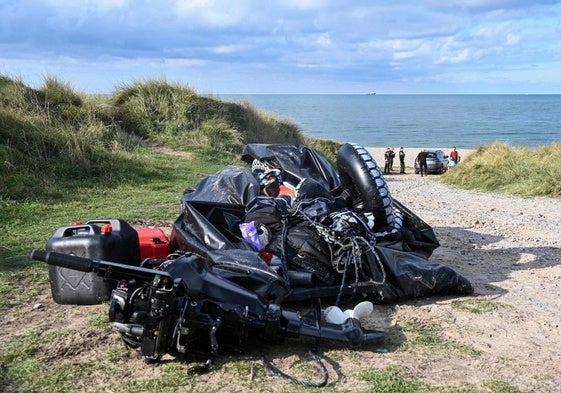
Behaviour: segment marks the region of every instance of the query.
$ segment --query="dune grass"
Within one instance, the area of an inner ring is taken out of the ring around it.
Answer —
[[[446,173],[440,178],[444,183],[466,189],[476,189],[488,192],[495,192],[526,197],[533,197],[537,196],[561,198],[561,143],[554,144],[538,148],[532,148],[524,147],[516,148],[500,143],[494,143],[489,145],[480,146],[456,167]]]
[[[292,121],[278,119],[257,110],[247,103],[233,103],[198,95],[190,88],[156,80],[121,86],[109,97],[78,94],[68,84],[53,78],[47,78],[43,87],[35,91],[16,80],[0,76],[0,174],[3,186],[0,190],[0,198],[16,200],[59,197],[80,182],[103,183],[109,187],[130,180],[131,153],[145,146],[158,145],[185,152],[204,152],[207,157],[224,153],[239,154],[245,143],[305,143],[308,139]]]

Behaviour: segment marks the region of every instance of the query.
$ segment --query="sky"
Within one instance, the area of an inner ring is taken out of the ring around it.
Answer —
[[[364,94],[372,92],[379,94],[561,94],[561,1],[537,0],[402,0],[398,1],[302,0],[0,0],[0,75],[20,80],[31,87],[40,88],[47,78],[55,77],[81,92],[109,94],[126,85],[156,79],[187,86],[202,94]]]

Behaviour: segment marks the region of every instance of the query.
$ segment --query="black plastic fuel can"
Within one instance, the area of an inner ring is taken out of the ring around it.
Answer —
[[[47,243],[46,250],[69,254],[96,260],[102,260],[138,266],[140,262],[140,250],[138,234],[132,226],[122,219],[99,220],[88,220],[86,223],[61,227],[57,229]],[[53,299],[60,304],[74,304],[78,305],[99,304],[108,299],[116,285],[115,281],[101,277],[93,272],[86,273],[56,266],[49,265],[49,277]]]

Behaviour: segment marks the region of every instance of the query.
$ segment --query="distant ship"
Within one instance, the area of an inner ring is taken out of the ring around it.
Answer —
[[[369,93],[367,94],[369,95],[376,95],[376,92],[371,92]]]

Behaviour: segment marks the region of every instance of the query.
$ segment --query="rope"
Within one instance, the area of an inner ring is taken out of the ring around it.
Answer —
[[[343,273],[341,283],[336,300],[334,305],[335,305],[337,308],[340,302],[343,289],[346,279],[346,267],[348,264],[347,262],[345,265],[345,269]],[[347,261],[348,263],[348,258]]]
[[[371,252],[375,258],[382,275],[381,281],[377,281],[373,279],[374,272],[371,272],[370,276],[367,281],[371,284],[376,285],[383,285],[386,281],[386,272],[383,264],[373,244],[374,240],[370,241],[363,236],[357,235],[348,235],[344,233],[334,231],[329,227],[317,222],[313,219],[305,214],[300,207],[304,203],[301,201],[294,206],[294,214],[299,216],[315,229],[318,234],[324,238],[330,249],[331,258],[333,267],[337,273],[342,274],[342,279],[335,305],[339,304],[346,280],[349,263],[352,263],[355,272],[355,276],[353,292],[354,297],[359,281],[359,271],[363,276],[367,277],[362,268],[362,255],[366,252]],[[366,233],[369,234],[370,230],[366,224],[353,212],[351,212],[352,216],[360,223]],[[334,247],[339,248],[336,251],[342,258],[334,258]]]
[[[280,211],[277,204],[277,208],[280,212],[281,216],[282,227],[281,246],[281,254],[282,272],[282,276],[284,279],[289,290],[290,288],[290,281],[288,275],[288,265],[285,251],[285,247],[288,231],[288,223],[289,219],[288,208],[285,200],[283,199],[281,200],[285,201],[284,211]]]
[[[311,382],[299,379],[292,377],[285,373],[280,370],[275,366],[268,360],[266,358],[263,352],[261,354],[263,365],[270,375],[276,376],[294,384],[306,387],[322,387],[326,386],[329,378],[329,374],[327,369],[325,365],[316,353],[312,349],[307,353],[309,353],[311,357],[319,366],[323,374],[323,380],[320,382]]]

